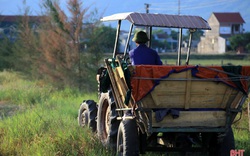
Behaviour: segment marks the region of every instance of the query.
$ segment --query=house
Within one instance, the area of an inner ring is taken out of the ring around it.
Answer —
[[[169,29],[169,32],[163,31],[164,32],[159,31],[161,32],[156,32],[152,34],[153,39],[151,47],[157,51],[157,52],[162,53],[167,52],[171,52],[175,50],[176,49],[177,41],[172,38],[171,33],[171,29]]]
[[[205,34],[206,35],[201,37],[201,40],[198,45],[198,53],[221,54],[226,52],[226,47],[230,45],[230,44],[228,40],[231,36],[238,34],[242,34],[244,30],[243,25],[245,22],[239,12],[223,12],[219,13],[213,12],[215,13],[212,13],[208,20],[208,22],[211,28],[211,30],[206,30]]]
[[[40,23],[41,23],[45,20],[44,16],[31,16],[13,15],[0,15],[0,39],[4,37],[8,37],[11,40],[15,40],[16,37],[19,30],[18,31],[18,27],[23,20],[24,23],[24,20],[28,20],[29,22],[30,27],[35,31]]]

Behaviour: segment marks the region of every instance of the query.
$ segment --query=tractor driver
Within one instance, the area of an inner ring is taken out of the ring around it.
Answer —
[[[140,32],[137,32],[132,40],[133,41],[135,42],[137,47],[134,49],[130,51],[129,50],[129,55],[131,62],[132,65],[162,65],[162,61],[161,61],[159,56],[157,52],[154,50],[146,46],[146,42],[149,41],[148,37],[146,33],[142,31],[138,31]]]

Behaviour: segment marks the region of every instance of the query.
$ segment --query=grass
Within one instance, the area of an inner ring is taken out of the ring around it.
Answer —
[[[247,103],[250,103],[250,99],[248,99],[243,107],[243,111],[242,113],[240,122],[235,122],[237,123],[233,124],[233,130],[235,139],[236,149],[241,149],[245,150],[244,155],[250,155],[250,148],[249,144],[250,140],[250,131],[249,127],[250,125],[247,112]],[[240,117],[239,113],[238,116],[239,117]]]
[[[69,89],[61,90],[57,90],[49,86],[42,85],[42,82],[33,82],[25,80],[23,76],[17,73],[4,71],[0,73],[0,100],[7,104],[9,103],[23,107],[22,111],[16,111],[14,116],[9,117],[2,113],[3,118],[0,122],[0,155],[36,155],[94,155],[108,155],[107,150],[103,147],[94,134],[87,129],[83,129],[78,126],[77,119],[77,113],[80,103],[83,99],[96,99],[97,95],[89,93],[82,94],[75,90]]]
[[[63,90],[58,90],[39,81],[28,81],[22,74],[15,72],[9,72],[5,71],[0,73],[0,105],[4,104],[9,106],[6,111],[0,111],[2,119],[0,117],[0,155],[16,155],[23,156],[28,155],[32,156],[53,155],[61,156],[68,155],[84,155],[91,156],[102,155],[106,156],[110,155],[110,151],[103,147],[97,138],[98,137],[87,129],[83,129],[78,126],[77,119],[77,112],[80,104],[83,99],[90,99],[97,100],[97,95],[92,93],[81,93],[77,90],[67,88]],[[244,108],[244,112],[241,120],[233,126],[236,143],[236,148],[245,150],[245,155],[250,155],[250,149],[249,145],[250,139],[250,134],[248,131],[248,123],[245,104]],[[7,112],[9,112],[12,111],[13,116],[8,116]]]

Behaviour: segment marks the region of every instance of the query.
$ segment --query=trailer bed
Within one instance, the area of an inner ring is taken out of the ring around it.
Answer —
[[[238,112],[240,112],[243,104],[248,96],[250,84],[250,66],[229,66],[225,67],[219,66],[172,66],[162,65],[164,66],[148,65],[128,66],[130,77],[130,81],[126,80],[126,72],[124,72],[124,66],[121,60],[119,60],[115,68],[108,65],[108,70],[112,84],[118,85],[114,87],[114,91],[117,96],[117,108],[138,110],[140,113],[144,112],[143,118],[145,126],[149,129],[162,127],[166,130],[173,127],[175,132],[177,128],[196,128],[195,131],[200,128],[210,131],[208,128],[223,128],[222,131],[224,131],[227,125],[231,125],[235,118]],[[132,93],[128,104],[123,103],[127,98],[129,89]],[[174,117],[173,111],[179,115]]]

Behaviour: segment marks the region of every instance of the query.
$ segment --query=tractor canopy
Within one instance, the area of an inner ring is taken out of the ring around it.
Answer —
[[[115,14],[108,16],[102,18],[101,21],[118,21],[115,45],[114,44],[113,58],[115,58],[117,54],[117,49],[119,40],[119,36],[121,27],[121,22],[122,20],[126,20],[130,22],[131,24],[130,29],[124,51],[124,56],[125,56],[128,50],[130,40],[133,28],[133,26],[145,27],[147,32],[149,36],[149,39],[148,46],[151,47],[151,43],[152,27],[159,27],[174,28],[178,28],[180,29],[179,33],[178,50],[178,57],[177,64],[180,65],[181,48],[182,36],[182,29],[188,29],[190,32],[189,43],[186,61],[186,65],[188,65],[190,53],[190,49],[192,40],[192,35],[197,29],[210,30],[211,30],[210,26],[209,26],[208,22],[201,17],[200,16],[184,15],[175,15],[163,14],[145,13],[129,12],[127,13],[121,13]]]
[[[104,17],[100,20],[103,21],[112,21],[117,20],[115,21],[123,20],[127,20],[132,24],[136,26],[155,27],[162,27],[175,28],[194,29],[200,29],[209,30],[211,29],[209,25],[206,20],[199,16],[179,15],[158,14],[148,13],[140,13],[132,12],[130,13],[120,13],[109,16]]]

